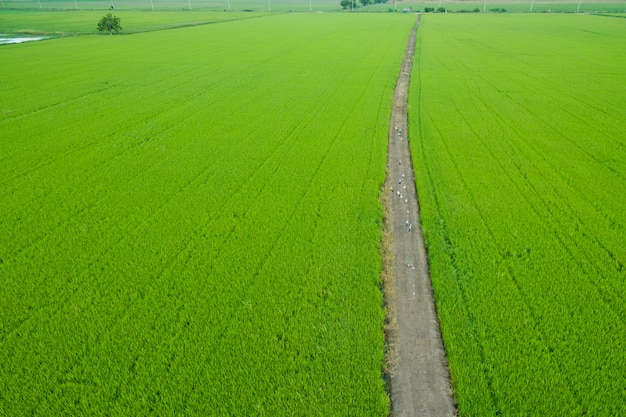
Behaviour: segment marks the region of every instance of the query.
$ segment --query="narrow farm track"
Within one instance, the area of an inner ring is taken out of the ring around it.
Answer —
[[[434,302],[424,243],[419,224],[419,208],[407,132],[407,106],[409,82],[420,16],[412,32],[395,90],[389,135],[385,199],[386,234],[389,238],[387,251],[393,258],[387,265],[393,269],[385,272],[391,279],[387,282],[386,297],[389,307],[391,327],[388,335],[390,350],[390,384],[393,415],[397,417],[424,416],[454,416],[456,411],[449,379],[449,375]]]

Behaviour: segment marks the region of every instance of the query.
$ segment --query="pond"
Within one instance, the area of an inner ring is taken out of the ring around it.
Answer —
[[[42,36],[20,36],[0,34],[0,45],[13,44],[28,42],[33,41],[37,41],[49,38],[48,37]]]

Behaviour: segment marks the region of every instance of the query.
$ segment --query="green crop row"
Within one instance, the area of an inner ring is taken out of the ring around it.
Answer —
[[[2,47],[3,82],[0,87],[0,272],[0,415],[387,415],[389,403],[381,374],[384,363],[383,309],[380,288],[382,210],[378,199],[385,172],[386,137],[394,85],[413,20],[411,16],[287,14],[217,24],[121,36],[84,36]]]
[[[411,137],[424,232],[427,242],[433,285],[460,415],[612,416],[626,414],[626,355],[626,269],[626,216],[623,191],[626,187],[626,106],[626,75],[621,69],[626,59],[626,32],[620,20],[593,16],[510,15],[506,16],[432,16],[422,18],[410,96]]]

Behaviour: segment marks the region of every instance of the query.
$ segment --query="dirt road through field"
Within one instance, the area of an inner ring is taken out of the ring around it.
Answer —
[[[388,331],[390,379],[392,409],[394,417],[427,416],[453,416],[457,414],[451,390],[449,375],[436,312],[424,244],[420,228],[418,203],[407,133],[407,102],[409,81],[415,49],[417,28],[420,22],[420,17],[412,33],[396,87],[389,136],[387,174],[385,185],[385,207],[387,246],[386,250],[389,260],[386,273],[387,278],[385,294],[391,324]]]

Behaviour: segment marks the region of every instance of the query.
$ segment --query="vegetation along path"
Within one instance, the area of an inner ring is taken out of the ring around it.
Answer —
[[[407,133],[407,104],[409,80],[416,41],[419,19],[412,32],[395,90],[389,135],[385,204],[387,251],[391,259],[387,262],[386,279],[386,296],[391,324],[388,336],[390,352],[389,359],[391,394],[393,415],[397,417],[422,416],[454,416],[456,412],[450,384],[449,375],[438,322],[428,268],[425,248],[419,225],[419,209]]]

